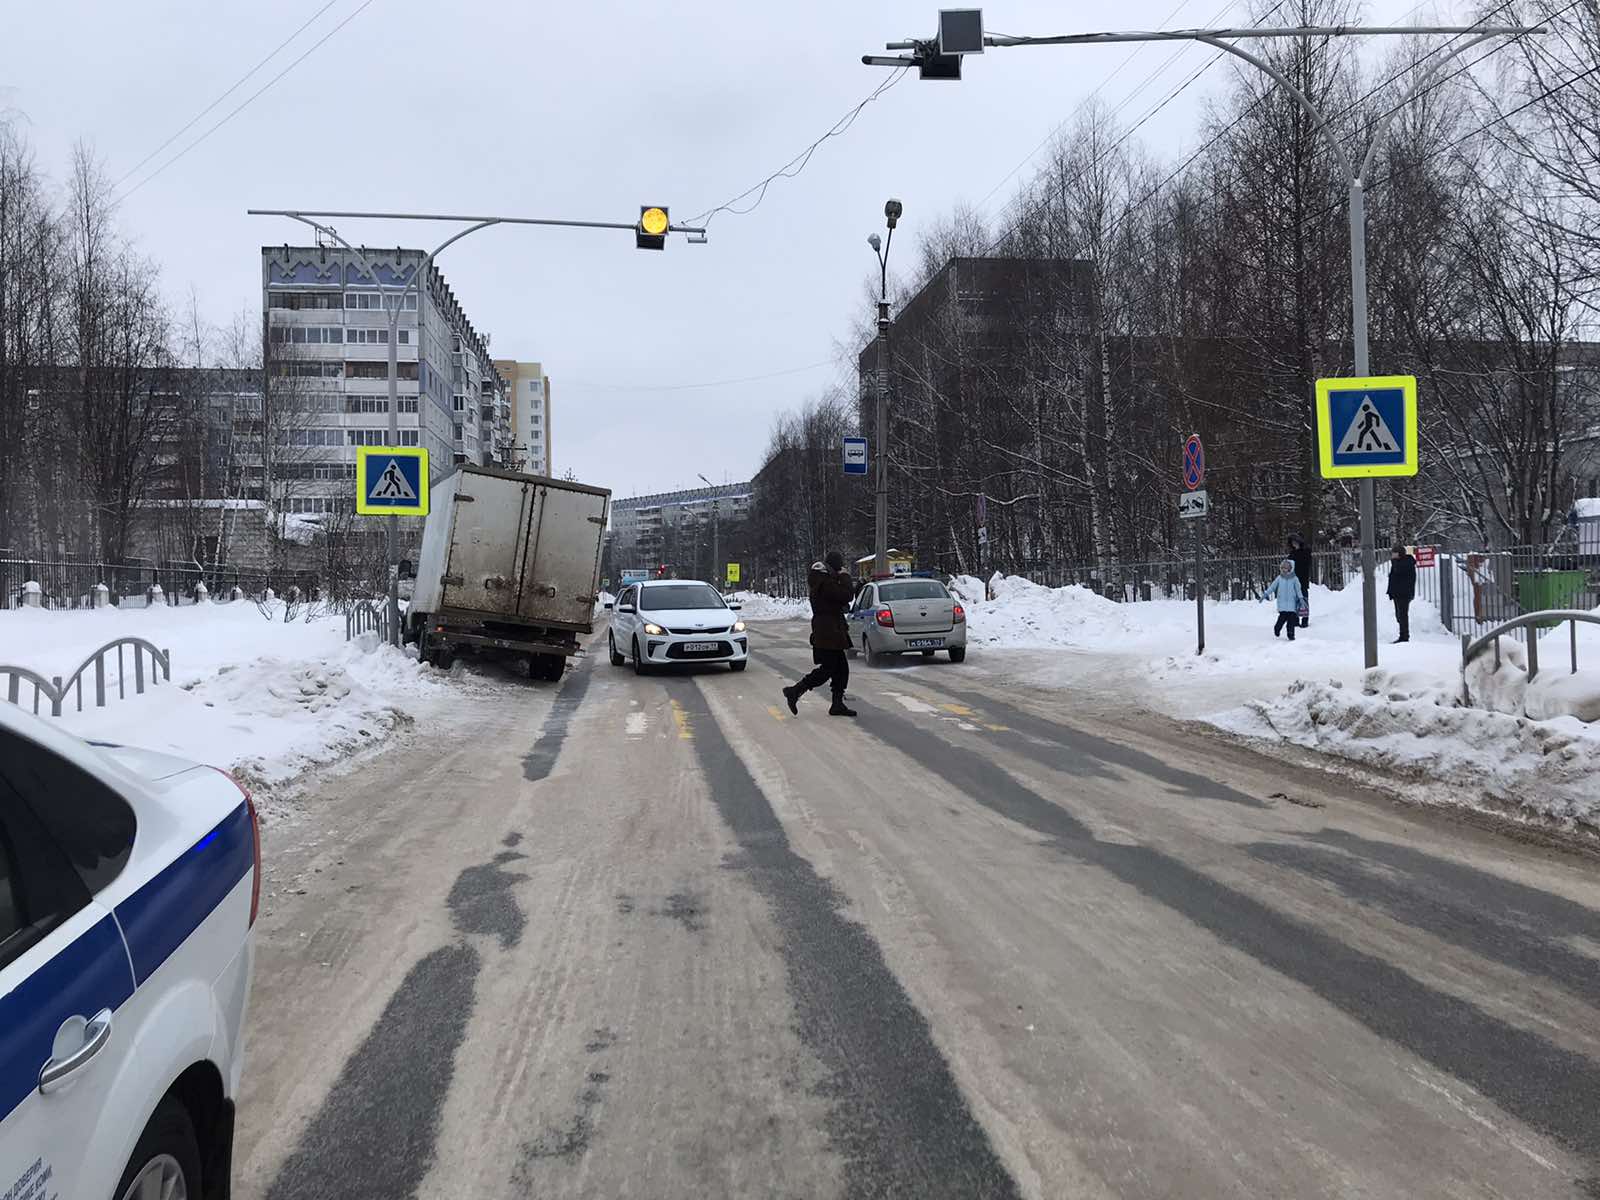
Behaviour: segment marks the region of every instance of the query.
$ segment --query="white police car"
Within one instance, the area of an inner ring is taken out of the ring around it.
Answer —
[[[216,1200],[229,1196],[234,1112],[242,1059],[241,1037],[253,959],[252,933],[260,895],[259,826],[250,796],[223,772],[162,754],[83,742],[10,704],[0,703],[0,1198],[16,1200]]]

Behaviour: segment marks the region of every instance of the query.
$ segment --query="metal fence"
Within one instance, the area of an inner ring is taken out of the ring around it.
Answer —
[[[141,638],[123,636],[96,649],[64,682],[61,676],[47,678],[29,668],[16,665],[0,664],[0,679],[5,682],[4,697],[10,704],[22,705],[21,685],[26,684],[32,689],[31,706],[34,714],[40,714],[41,701],[47,701],[50,716],[61,716],[68,696],[75,694],[77,711],[84,711],[84,676],[92,666],[94,683],[93,701],[96,708],[107,705],[108,654],[116,651],[115,675],[111,679],[121,700],[127,696],[126,655],[131,653],[135,694],[144,694],[146,681],[145,659],[149,660],[149,681],[153,687],[160,679],[171,680],[170,653]]]
[[[247,597],[259,597],[269,589],[282,596],[297,587],[303,597],[320,598],[328,585],[313,572],[256,570],[218,565],[209,567],[191,562],[132,561],[117,563],[72,558],[54,559],[16,556],[0,558],[0,610],[25,606],[28,582],[39,584],[39,607],[54,609],[93,608],[97,586],[105,585],[108,603],[118,606],[142,606],[151,600],[153,586],[162,589],[153,599],[169,605],[192,604],[202,597],[201,584],[212,600],[225,601],[236,587]]]

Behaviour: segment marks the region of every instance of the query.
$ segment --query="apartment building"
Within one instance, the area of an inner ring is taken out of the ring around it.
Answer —
[[[267,499],[289,512],[307,514],[344,511],[352,507],[357,447],[390,444],[388,386],[390,306],[400,307],[396,328],[398,445],[427,447],[435,481],[459,464],[506,465],[511,455],[511,396],[488,354],[488,338],[477,331],[441,273],[432,265],[418,287],[410,287],[424,257],[422,250],[286,246],[262,247],[263,311],[265,315],[267,399],[276,494]]]
[[[613,498],[611,509],[611,545],[617,570],[639,564],[667,563],[675,567],[703,559],[713,540],[730,538],[748,517],[753,487],[745,482],[626,498]],[[700,564],[706,569],[711,569],[709,562]]]
[[[511,400],[511,458],[514,469],[551,477],[554,473],[551,443],[551,382],[539,362],[525,362],[498,358],[493,364],[506,383]]]

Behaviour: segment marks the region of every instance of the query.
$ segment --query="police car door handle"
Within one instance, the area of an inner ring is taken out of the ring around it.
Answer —
[[[41,1069],[38,1086],[40,1093],[47,1093],[66,1083],[75,1072],[86,1065],[110,1040],[112,1025],[112,1013],[110,1009],[103,1009],[85,1024],[83,1044],[73,1053],[49,1060]]]

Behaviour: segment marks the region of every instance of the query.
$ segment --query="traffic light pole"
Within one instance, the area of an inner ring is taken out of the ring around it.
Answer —
[[[1369,375],[1368,306],[1366,277],[1364,180],[1376,152],[1393,120],[1443,67],[1471,48],[1491,38],[1544,33],[1542,27],[1474,25],[1466,26],[1375,27],[1341,26],[1274,28],[1268,27],[1142,32],[1114,32],[1035,37],[989,35],[981,39],[986,47],[1116,44],[1129,42],[1198,41],[1245,61],[1266,73],[1296,100],[1328,142],[1348,184],[1354,369],[1358,378]],[[1398,104],[1381,117],[1358,168],[1331,129],[1326,115],[1274,65],[1232,43],[1238,40],[1362,36],[1412,36],[1422,34],[1473,35],[1423,72]],[[1376,598],[1375,487],[1373,479],[1362,479],[1359,490],[1362,553],[1363,641],[1365,667],[1378,666]],[[865,59],[873,65],[910,66],[939,50],[936,42],[889,42],[890,50],[913,50],[914,57],[903,59]]]
[[[468,227],[458,231],[422,258],[412,276],[388,308],[388,434],[390,445],[398,445],[398,327],[406,296],[415,289],[418,293],[419,444],[421,440],[422,379],[420,365],[424,360],[421,334],[423,305],[420,296],[420,281],[427,275],[437,254],[469,235],[494,225],[522,225],[572,228],[638,230],[638,222],[604,222],[561,219],[320,210],[271,210],[247,209],[247,215],[282,216],[304,223],[339,243],[373,279],[380,292],[385,291],[368,259],[323,219],[385,219],[465,223]],[[399,563],[396,515],[385,518],[386,539],[388,635],[392,645],[402,644],[398,587]],[[668,225],[667,231],[695,235],[699,242],[705,241],[705,227]]]
[[[876,475],[874,543],[875,575],[888,575],[888,479],[887,424],[889,377],[889,331],[888,302],[884,299],[879,301],[877,328],[877,379],[875,413]]]

